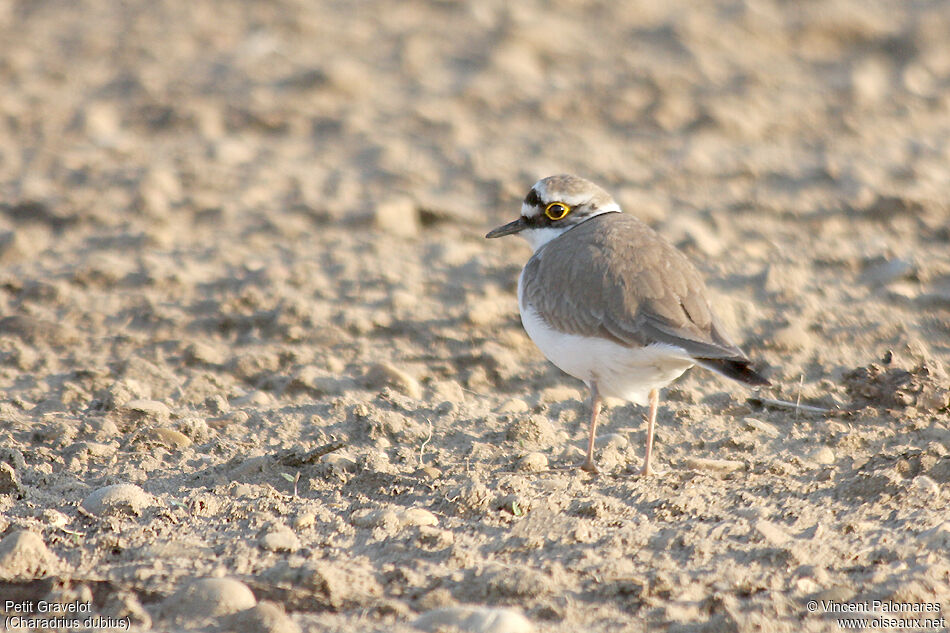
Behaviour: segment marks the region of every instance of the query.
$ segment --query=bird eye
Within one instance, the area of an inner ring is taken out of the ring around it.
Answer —
[[[571,210],[569,206],[559,202],[553,202],[545,207],[545,214],[550,220],[555,221],[563,219]]]

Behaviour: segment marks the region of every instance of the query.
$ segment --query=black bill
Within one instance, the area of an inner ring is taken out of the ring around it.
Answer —
[[[524,229],[528,228],[528,224],[523,217],[519,217],[517,220],[496,228],[489,232],[485,237],[488,238],[496,238],[517,233]]]

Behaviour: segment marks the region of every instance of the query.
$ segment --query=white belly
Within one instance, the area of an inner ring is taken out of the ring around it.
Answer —
[[[519,278],[519,308],[523,325],[530,338],[550,361],[563,371],[589,384],[595,380],[601,395],[623,399],[641,405],[647,404],[649,392],[655,388],[662,388],[677,378],[694,364],[685,351],[678,347],[662,344],[654,344],[644,347],[627,347],[602,338],[561,333],[550,328],[531,307],[524,303]]]

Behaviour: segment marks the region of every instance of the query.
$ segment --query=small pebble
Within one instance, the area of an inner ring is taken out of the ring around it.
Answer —
[[[804,577],[795,581],[795,587],[798,593],[804,595],[811,594],[821,589],[819,585],[812,578]]]
[[[248,143],[241,139],[228,136],[224,136],[215,142],[212,148],[213,153],[216,160],[225,165],[232,166],[249,163],[253,160],[255,154],[253,149]]]
[[[220,394],[214,394],[206,398],[203,405],[212,413],[216,415],[220,415],[228,413],[230,410],[230,404],[226,398]]]
[[[456,629],[465,633],[533,633],[535,629],[534,625],[518,611],[506,608],[480,607],[448,607],[433,610],[422,614],[412,622],[412,626],[421,630],[434,633],[446,629]]]
[[[745,464],[740,461],[691,457],[686,460],[686,466],[692,469],[723,474],[727,474],[745,468]]]
[[[250,589],[242,582],[229,578],[206,578],[190,582],[165,601],[165,611],[171,615],[183,618],[200,618],[227,615],[250,609],[256,605],[257,601]]]
[[[231,496],[235,498],[251,498],[256,496],[253,488],[246,484],[238,482],[232,485],[228,491]]]
[[[369,388],[378,389],[388,386],[413,399],[421,399],[423,394],[421,386],[418,381],[407,373],[387,363],[378,363],[369,368],[364,376],[364,381]]]
[[[890,91],[892,69],[886,60],[871,56],[867,56],[858,62],[850,74],[853,94],[857,101],[864,103],[871,103],[879,101],[885,97]]]
[[[917,404],[918,408],[926,411],[936,411],[950,406],[950,389],[934,385],[933,388],[924,388],[917,396]]]
[[[288,527],[284,525],[278,525],[272,527],[260,538],[259,543],[263,549],[276,552],[294,552],[301,548],[300,541],[296,534]]]
[[[434,551],[441,550],[451,546],[455,541],[455,535],[452,531],[431,526],[420,526],[419,531],[419,544]],[[444,606],[442,605],[431,605],[434,606]]]
[[[437,517],[431,512],[422,508],[408,508],[399,513],[400,522],[404,526],[437,526],[439,522]]]
[[[334,91],[349,97],[355,97],[366,94],[371,90],[370,86],[374,80],[375,74],[364,62],[351,55],[344,55],[327,61],[320,67],[325,73],[330,86]]]
[[[352,379],[344,378],[329,374],[325,370],[309,365],[299,369],[293,377],[291,386],[295,388],[303,388],[312,391],[317,395],[338,395],[343,393],[354,386]]]
[[[439,403],[436,407],[436,414],[440,416],[447,416],[456,413],[458,410],[458,406],[455,401],[451,401],[446,400]]]
[[[525,472],[541,472],[549,469],[549,462],[547,457],[545,454],[538,452],[532,452],[523,456],[518,463],[518,470]]]
[[[186,362],[190,364],[223,365],[227,360],[227,356],[225,348],[216,347],[204,342],[197,341],[192,343],[185,349],[184,354]]]
[[[429,386],[433,391],[432,402],[446,401],[452,403],[461,403],[465,401],[465,395],[464,390],[460,384],[453,380],[443,380],[439,381],[432,381]]]
[[[821,465],[829,465],[835,463],[835,455],[833,450],[826,446],[822,446],[809,453],[809,459]]]
[[[126,403],[122,408],[142,415],[147,418],[162,422],[167,421],[170,416],[170,412],[167,406],[163,403],[155,400],[143,399],[133,399]]]
[[[49,527],[61,528],[65,527],[70,521],[68,517],[63,513],[53,509],[46,509],[43,513],[43,518]]]
[[[206,419],[202,417],[185,417],[180,422],[179,427],[184,435],[189,439],[189,443],[192,441],[203,441],[208,439],[211,435],[212,431]],[[221,401],[227,403],[222,397]]]
[[[20,490],[21,484],[19,476],[13,467],[4,462],[0,462],[0,494],[13,494]]]
[[[912,302],[918,299],[926,303],[925,296],[921,295],[919,284],[908,282],[897,281],[890,284],[886,287],[886,297],[891,300]]]
[[[226,416],[222,416],[208,419],[207,422],[210,429],[223,429],[232,424],[239,425],[243,425],[250,419],[250,415],[245,411],[239,410],[233,412]]]
[[[333,470],[340,472],[355,472],[357,468],[357,462],[345,454],[334,452],[322,456],[319,461],[328,466]]]
[[[364,509],[355,511],[351,516],[350,521],[354,526],[362,528],[372,528],[388,526],[398,526],[400,523],[400,519],[397,513],[390,509],[384,509],[368,510]]]
[[[258,390],[255,390],[247,394],[233,399],[231,404],[237,407],[262,407],[266,408],[272,405],[275,401],[274,396],[266,392]]]
[[[181,432],[171,428],[159,427],[151,430],[150,435],[155,439],[164,444],[169,448],[174,449],[183,449],[189,446],[192,442],[190,438]]]
[[[357,527],[367,528],[386,527],[392,529],[414,526],[438,526],[438,518],[430,511],[420,508],[412,508],[397,510],[387,508],[372,510],[361,510],[354,512],[351,518],[351,523]]]
[[[85,511],[97,516],[140,515],[144,509],[154,505],[154,498],[139,487],[132,484],[116,484],[98,489],[84,499],[81,506]]]
[[[303,511],[294,518],[293,527],[298,530],[313,527],[316,522],[316,517],[313,512]]]
[[[770,437],[778,437],[780,434],[778,428],[771,424],[752,417],[743,418],[743,422],[747,429],[754,430]]]
[[[437,468],[430,466],[427,466],[420,468],[414,473],[418,476],[428,480],[434,481],[439,479],[442,475],[442,471]]]
[[[35,533],[25,530],[11,532],[0,541],[0,579],[7,581],[17,581],[31,580],[54,573],[60,565],[59,558],[49,550],[41,537]]]
[[[231,471],[231,477],[236,480],[245,480],[249,477],[258,475],[268,469],[270,465],[267,457],[260,455],[247,458],[235,465]]]
[[[556,435],[555,430],[550,421],[543,415],[519,416],[512,422],[507,431],[506,436],[508,440],[516,442],[526,447],[545,449],[553,445]]]
[[[514,414],[526,412],[529,410],[529,405],[523,400],[519,398],[513,398],[504,402],[497,410],[498,413],[503,414]]]

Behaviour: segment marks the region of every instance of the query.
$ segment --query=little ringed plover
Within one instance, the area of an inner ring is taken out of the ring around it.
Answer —
[[[747,385],[769,385],[768,381],[756,371],[748,357],[728,338],[713,313],[702,277],[685,255],[645,224],[623,212],[611,196],[600,187],[575,175],[554,175],[538,181],[525,197],[519,218],[486,234],[487,239],[516,234],[526,239],[535,251],[519,276],[518,299],[522,323],[529,336],[552,363],[588,385],[592,403],[587,454],[582,469],[596,472],[593,456],[596,426],[602,395],[649,406],[643,475],[652,474],[651,457],[659,391],[695,364]]]

